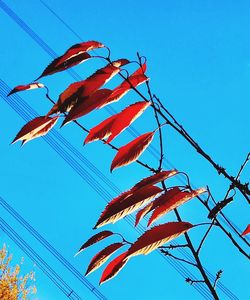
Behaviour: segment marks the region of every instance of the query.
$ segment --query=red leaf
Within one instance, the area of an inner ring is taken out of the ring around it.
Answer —
[[[243,236],[249,234],[250,232],[250,223],[246,228],[241,235]]]
[[[64,113],[69,111],[79,102],[85,101],[86,98],[96,91],[103,85],[110,80],[113,76],[117,74],[120,70],[119,66],[120,66],[126,62],[128,63],[128,60],[122,59],[114,62],[98,70],[93,74],[85,80],[74,83],[69,86],[59,97],[57,102],[48,113],[47,115],[51,115],[51,114],[60,112]]]
[[[83,244],[75,255],[75,256],[79,254],[82,251],[92,245],[110,236],[114,234],[113,232],[109,231],[105,230],[107,231],[102,231],[96,234],[89,239]]]
[[[115,121],[116,119],[116,115],[113,115],[95,127],[91,129],[86,138],[85,139],[84,144],[98,140],[101,140],[111,135],[112,125]]]
[[[94,228],[97,228],[110,223],[114,223],[127,215],[132,213],[157,195],[162,192],[162,189],[156,186],[147,186],[147,187],[140,189],[136,191],[131,195],[129,191],[112,200],[106,207],[102,213],[97,223]]]
[[[187,231],[194,226],[187,222],[170,222],[160,225],[156,226],[147,231],[140,236],[135,243],[131,245],[127,252],[127,258],[138,255],[142,254],[146,255],[166,243],[176,238]]]
[[[105,283],[104,282],[109,280],[118,274],[119,271],[124,267],[128,260],[127,257],[127,252],[125,252],[121,254],[109,263],[103,272],[99,284]]]
[[[55,73],[58,72],[63,71],[78,64],[83,62],[83,61],[88,59],[92,57],[87,53],[86,52],[97,48],[101,48],[105,46],[104,45],[98,42],[94,41],[87,41],[89,42],[85,42],[74,45],[70,48],[61,56],[60,56],[51,62],[46,68],[38,79],[44,76],[50,75]]]
[[[161,204],[155,209],[148,222],[148,226],[149,226],[154,222],[160,218],[162,216],[166,214],[170,211],[176,208],[190,200],[195,197],[207,191],[206,190],[205,188],[201,188],[191,192],[177,192],[176,194],[177,189],[175,190],[173,189],[159,197],[160,199]]]
[[[151,103],[143,101],[132,104],[119,113],[110,117],[91,129],[89,133],[84,142],[84,144],[97,140],[101,140],[108,137],[107,143],[109,143],[118,135],[130,125],[135,119],[139,117],[150,104]]]
[[[97,269],[107,261],[112,254],[124,245],[126,244],[122,243],[115,243],[108,246],[95,255],[91,261],[89,265],[85,274],[85,276],[86,276]]]
[[[29,84],[25,85],[21,85],[17,86],[11,90],[7,96],[10,96],[12,94],[23,91],[28,90],[39,88],[44,88],[44,85],[43,84],[38,82],[36,82]]]
[[[164,194],[155,199],[140,210],[138,212],[136,215],[135,220],[135,226],[137,226],[141,219],[154,209],[162,204],[163,195],[166,195]],[[172,191],[175,193],[180,192],[180,189],[178,188],[174,188],[170,191]],[[169,194],[171,192],[169,191],[168,191]],[[174,189],[178,189],[176,190],[174,191]]]
[[[144,73],[146,69],[146,64],[144,64],[142,68],[140,68],[130,76],[128,78],[129,82],[125,80],[120,85],[116,87],[108,97],[103,99],[102,100],[99,104],[98,108],[101,108],[107,105],[117,101],[122,98],[125,94],[127,94],[132,87],[131,88],[131,84],[134,88],[141,84],[149,79]]]
[[[99,104],[102,100],[107,98],[112,92],[111,90],[107,89],[101,89],[96,91],[88,97],[87,97],[82,101],[80,101],[71,109],[69,113],[65,118],[63,123],[62,126],[70,122],[71,121],[81,117],[89,113],[95,109],[98,108]]]
[[[178,171],[174,169],[172,170],[166,171],[162,171],[150,176],[146,178],[145,178],[139,182],[135,185],[134,186],[131,190],[134,191],[140,188],[144,187],[148,185],[152,185],[165,180],[177,174],[178,172]]]
[[[135,161],[144,151],[149,145],[153,138],[154,134],[154,132],[148,132],[138,137],[129,143],[119,148],[119,149],[111,164],[111,172],[116,168],[129,164]]]
[[[48,118],[50,117],[40,116],[30,121],[25,125],[22,128],[18,133],[12,143],[14,143],[19,140],[26,142],[33,139],[47,134],[52,128],[54,126],[58,119],[58,117]]]

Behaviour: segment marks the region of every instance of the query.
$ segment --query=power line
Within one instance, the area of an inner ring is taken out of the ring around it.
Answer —
[[[85,170],[78,163],[56,140],[53,136],[53,132],[56,130],[52,130],[50,134],[44,137],[44,139],[52,148],[55,151],[82,177],[82,179],[86,181],[86,175],[84,174]],[[0,95],[26,122],[30,119],[35,117],[38,114],[33,115],[23,111],[24,109],[22,108],[24,100],[20,96],[15,94],[11,100],[6,97],[10,89],[9,86],[6,90],[6,84],[0,79]],[[184,278],[190,277],[196,279],[196,278],[181,262],[177,261],[172,258],[164,256],[159,250],[159,254],[172,266],[176,269],[179,274]],[[90,176],[91,178],[88,183],[106,202],[109,202],[111,195],[107,197],[107,191],[103,190],[101,193],[99,189],[101,184],[96,181],[94,177]],[[205,299],[213,299],[206,286],[202,285],[193,285],[194,288],[202,294]],[[146,230],[141,224],[134,229],[140,234],[141,234]],[[133,227],[134,222],[132,216],[128,216],[124,219]],[[5,91],[1,89],[5,87]]]
[[[57,55],[38,35],[31,29],[17,16],[16,20],[14,19],[18,24],[20,26],[44,49],[47,53],[53,57],[56,57]],[[82,78],[77,74],[77,73],[72,70],[68,70],[75,79],[78,80]],[[132,128],[128,130],[130,131],[130,132],[133,136],[137,136],[140,134],[136,129]],[[156,148],[152,146],[153,151],[149,151],[156,157],[156,153],[160,153],[159,152]],[[8,13],[12,18],[14,17],[15,19],[15,13],[9,9]],[[116,111],[109,107],[107,108],[109,112],[113,113]],[[182,252],[186,254],[187,256],[187,254],[186,250]],[[211,277],[214,278],[214,275],[210,274]],[[62,20],[58,15],[56,16],[61,20]],[[220,287],[220,283],[219,281],[218,287]],[[79,152],[77,149],[78,153],[78,158],[79,156]],[[12,16],[9,14],[13,13],[13,15]],[[169,161],[168,164],[172,165]],[[56,15],[55,11],[53,14]],[[68,29],[70,28],[67,24]],[[106,180],[105,177],[102,179]],[[79,35],[78,38],[80,38]]]
[[[83,40],[81,36],[68,24],[46,3],[42,0],[39,1],[59,20],[75,37],[81,41]],[[228,222],[222,215],[219,215],[218,219],[222,222],[232,231],[232,229],[230,226],[231,223],[235,229],[240,233],[242,232],[242,228],[241,230],[234,222],[229,219],[228,218]],[[159,158],[160,154],[159,150],[153,145],[150,145],[147,149],[147,151],[151,153],[155,158]],[[127,130],[133,137],[137,137],[141,134],[137,129],[132,126],[130,126]],[[168,167],[174,168],[174,165],[168,160],[164,157],[163,164],[163,166]],[[117,111],[110,106],[106,108],[111,115],[117,113]],[[246,240],[250,241],[250,237],[246,236],[248,237],[245,237]],[[184,182],[184,181],[183,179],[182,181],[180,177],[180,181]],[[193,185],[194,188],[198,188],[196,187]]]
[[[13,208],[0,196],[0,203],[4,209],[10,213],[23,227],[31,233],[33,237],[34,237],[58,260],[69,270],[71,274],[72,274],[92,292],[93,292],[98,299],[106,300],[108,299],[99,292],[85,277],[58,252],[40,233],[36,230]]]
[[[41,256],[36,253],[14,230],[0,217],[0,226],[3,231],[12,239],[14,243],[16,243],[21,250],[33,261],[34,261],[43,272],[68,298],[75,300],[82,300],[82,298],[69,286],[67,284],[41,257]]]

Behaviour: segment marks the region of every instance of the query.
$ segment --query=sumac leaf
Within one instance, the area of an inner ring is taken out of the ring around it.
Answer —
[[[102,231],[96,234],[90,238],[83,244],[75,255],[75,256],[79,254],[82,251],[92,245],[110,236],[114,234],[113,232],[106,230],[107,231]]]
[[[126,245],[123,243],[115,243],[108,246],[96,254],[91,261],[89,265],[85,274],[85,276],[86,276],[97,269],[98,268],[106,262],[112,254],[124,245]]]
[[[183,191],[185,192],[178,192],[176,194],[174,190],[172,190],[173,195],[169,194],[170,192],[171,193],[171,190],[168,192],[160,196],[162,198],[161,199],[157,201],[162,201],[161,205],[158,206],[153,212],[148,222],[148,226],[152,225],[151,224],[170,211],[176,208],[190,200],[195,197],[207,191],[206,190],[205,188],[201,188],[190,192]]]
[[[138,137],[129,143],[119,148],[119,149],[111,164],[111,172],[116,168],[124,166],[133,162],[140,156],[149,145],[153,138],[154,134],[154,132],[148,132]]]
[[[60,56],[51,62],[45,69],[38,79],[45,76],[51,75],[57,72],[63,71],[78,64],[79,64],[88,59],[92,57],[87,53],[86,52],[97,48],[101,48],[105,46],[104,45],[98,42],[94,41],[87,41],[89,42],[84,42],[74,45],[67,50],[62,56]]]
[[[100,140],[105,138],[108,137],[107,142],[108,143],[109,143],[118,135],[130,125],[135,119],[139,117],[150,104],[148,101],[148,103],[144,101],[142,102],[138,102],[131,105],[125,108],[124,110],[117,114],[110,117],[99,124],[90,130],[90,131],[84,142],[84,144],[97,140]]]
[[[250,223],[242,233],[242,236],[249,234],[250,234]]]
[[[125,252],[121,254],[120,255],[110,262],[104,270],[101,277],[99,285],[109,280],[118,274],[119,271],[124,267],[128,260],[127,257],[127,252]]]
[[[18,133],[12,142],[13,143],[20,140],[26,142],[33,139],[47,134],[52,128],[54,126],[58,119],[58,117],[48,118],[50,117],[41,116],[37,117],[30,121],[22,127],[22,128]]]
[[[162,192],[162,189],[156,186],[147,186],[147,187],[140,189],[132,194],[128,194],[123,198],[115,198],[116,200],[112,200],[106,207],[95,226],[97,228],[110,223],[114,223],[127,215],[132,213],[157,195]]]
[[[38,82],[33,82],[35,83],[31,83],[26,85],[19,85],[12,89],[7,96],[10,96],[12,94],[23,91],[34,89],[40,88],[44,88],[44,85],[43,84]]]
[[[142,254],[146,255],[166,243],[176,238],[187,231],[194,226],[187,222],[170,222],[168,223],[162,224],[154,227],[150,229],[144,233],[138,238],[136,242],[131,245],[127,252],[127,258],[138,255]]]

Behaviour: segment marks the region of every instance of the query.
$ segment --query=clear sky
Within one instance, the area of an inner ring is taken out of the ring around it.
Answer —
[[[250,45],[249,35],[250,21],[250,1],[140,1],[56,1],[43,1],[85,41],[96,40],[110,46],[113,59],[122,58],[135,59],[137,50],[148,58],[148,71],[153,91],[159,96],[167,107],[217,162],[226,167],[229,173],[236,174],[249,149]],[[150,173],[135,164],[116,170],[110,175],[109,170],[114,153],[99,142],[81,147],[86,134],[71,124],[57,130],[81,155],[71,154],[78,164],[75,171],[42,139],[37,139],[20,148],[18,144],[10,146],[11,141],[25,122],[5,101],[0,101],[0,140],[1,166],[0,170],[1,186],[0,195],[9,203],[71,263],[84,275],[90,260],[108,241],[92,247],[77,257],[72,258],[80,245],[94,233],[92,229],[108,200],[117,195],[117,191],[102,181],[83,160],[84,156],[122,192]],[[165,259],[155,252],[147,256],[142,256],[130,261],[116,278],[98,288],[102,268],[86,278],[109,299],[145,299],[150,300],[173,299],[203,299]],[[27,83],[38,77],[53,58],[26,32],[0,8],[0,20],[1,46],[0,50],[1,78],[9,87]],[[208,270],[214,275],[220,268],[224,270],[221,282],[240,299],[249,299],[249,264],[218,230],[214,228],[201,253],[201,258]],[[164,128],[165,166],[169,168],[170,163],[180,170],[187,172],[196,187],[210,186],[218,201],[223,198],[229,184],[180,137],[169,128]],[[80,40],[39,1],[24,1],[10,0],[4,2],[31,30],[58,55]],[[83,299],[97,299],[90,291],[64,268],[1,207],[1,215],[63,278]],[[36,269],[38,300],[67,298],[27,257],[25,263],[25,269]],[[242,231],[249,222],[249,207],[238,193],[233,203],[224,210]],[[52,98],[56,100],[59,94],[74,80],[70,74],[63,72],[40,80],[50,88]],[[41,90],[20,93],[21,97],[42,116],[51,108],[45,97],[45,91]],[[184,220],[194,223],[206,221],[206,213],[196,199],[179,209]],[[139,235],[125,220],[104,228],[123,233],[126,238],[132,241]],[[90,61],[73,68],[83,79],[103,65],[102,61]],[[156,128],[149,109],[133,126],[142,133]],[[81,122],[89,128],[110,115],[106,109],[82,118]],[[0,231],[0,241],[7,244],[16,260],[25,255],[4,233]],[[131,91],[125,98],[111,106],[117,111],[138,100],[138,96]],[[152,149],[143,153],[142,160],[157,165],[157,156]],[[114,143],[121,146],[133,138],[127,129]],[[249,166],[241,176],[243,182],[249,181]],[[198,242],[198,238],[203,231],[193,230],[190,235]],[[116,77],[107,87],[115,87],[121,80]],[[94,177],[89,185],[84,168]],[[174,215],[170,214],[160,221],[174,220]],[[222,291],[218,289],[221,299],[228,299]],[[158,148],[157,137],[152,144]],[[142,93],[147,91],[141,87]]]

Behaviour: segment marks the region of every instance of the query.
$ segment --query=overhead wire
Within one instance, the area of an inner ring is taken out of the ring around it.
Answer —
[[[67,23],[44,1],[40,0],[40,1],[55,17],[56,18],[80,41],[82,41],[82,37]],[[223,216],[219,215],[218,218],[224,224],[232,231],[234,230],[230,227],[230,222],[236,230],[240,233],[242,232],[242,229],[241,229],[231,220],[227,218],[227,221]],[[157,159],[160,155],[159,149],[157,149],[154,145],[150,145],[147,149],[148,152],[152,154]],[[130,136],[137,137],[141,134],[135,127],[131,126],[126,130],[132,135]],[[169,167],[174,168],[174,166],[169,160],[164,157],[163,162],[163,166],[165,167]],[[116,114],[117,112],[115,109],[110,106],[105,108],[111,115]],[[185,182],[180,176],[179,179],[182,183],[186,183]],[[245,237],[246,240],[250,241],[250,237]],[[76,73],[79,79],[81,77]],[[194,185],[192,187],[196,188]]]
[[[47,262],[41,258],[41,256],[36,253],[31,246],[30,246],[22,239],[20,235],[19,235],[14,231],[10,225],[8,225],[0,216],[0,227],[18,246],[31,260],[33,260],[46,276],[69,298],[75,300],[83,300],[55,271],[51,268]]]
[[[58,145],[54,143],[51,143],[51,141],[46,139],[50,138],[49,134],[48,136],[44,137],[45,140],[49,143],[51,147],[55,147],[55,151],[61,156],[62,156],[65,161],[71,165],[81,177],[85,180],[85,177],[81,171],[79,173],[79,170],[80,166],[75,167],[75,164],[72,164],[72,156],[70,160],[69,161],[66,154],[65,156],[65,151],[62,149],[60,147],[58,151]],[[26,105],[26,106],[30,106],[26,103],[24,106],[23,102],[25,101],[18,95],[13,95],[17,100],[15,101],[16,105],[19,105],[19,110],[13,105],[14,103],[13,101],[7,98],[6,97],[6,93],[7,95],[10,89],[9,86],[5,91],[4,93],[1,93],[1,96],[6,98],[3,100],[7,101],[20,115],[20,109],[23,110],[22,106],[23,107]],[[106,192],[102,190],[101,194],[97,189],[98,194],[103,198],[104,195],[106,195],[105,200],[107,203],[110,199],[111,195],[106,193]],[[134,222],[130,215],[129,218],[126,218],[126,221],[130,223],[132,227]],[[25,121],[26,121],[30,118],[37,116],[37,114],[28,116],[27,118],[27,112],[26,115]],[[145,228],[139,225],[139,233],[140,233],[144,232]],[[0,86],[4,87],[4,82],[0,80]],[[96,189],[96,186],[100,187],[100,186],[99,182],[97,185],[92,186],[92,188]],[[54,130],[51,132],[53,133],[56,131]],[[189,277],[192,276],[189,273]],[[138,228],[135,229],[138,231]],[[198,285],[194,286],[196,288],[197,286]],[[60,135],[58,132],[56,133]],[[187,276],[184,277],[187,278]]]
[[[38,37],[31,29],[30,33],[31,32],[30,36],[38,42],[47,53],[54,57],[58,56],[57,55],[49,46],[40,39],[40,37]],[[81,77],[76,73],[72,70],[68,70],[71,71],[73,71],[73,77],[77,80],[81,79]],[[29,31],[30,29],[25,23],[25,26],[21,26],[28,34],[27,29],[27,27]],[[135,130],[130,131],[136,136],[140,133],[139,132]],[[23,24],[23,22],[19,17],[18,21],[18,25]],[[153,150],[157,150],[154,152],[158,152],[158,150],[156,148]],[[112,109],[111,109],[112,111],[114,110]],[[40,42],[42,41],[42,43]],[[79,36],[78,37],[79,39]]]
[[[71,274],[72,274],[92,292],[94,293],[97,298],[103,300],[107,300],[107,298],[96,288],[71,264],[48,242],[45,238],[20,215],[14,208],[13,209],[4,198],[0,196],[0,203],[5,210],[9,212],[12,216],[14,218],[28,231],[55,257],[69,270]]]
[[[57,152],[82,178],[82,179],[86,181],[86,176],[83,167],[62,147],[59,144],[53,136],[54,129],[50,132],[52,133],[42,138],[52,147],[52,149]],[[37,115],[31,115],[26,112],[23,114],[23,102],[22,98],[18,95],[13,95],[13,99],[9,99],[5,96],[9,93],[10,88],[3,90],[2,88],[7,85],[0,79],[0,96],[21,116],[26,122]],[[192,278],[196,279],[196,276],[190,272],[181,262],[177,261],[170,257],[166,257],[159,251],[160,255],[173,267],[181,274],[183,278]],[[104,189],[100,193],[100,183],[96,182],[95,178],[90,175],[91,180],[88,181],[90,185],[100,196],[103,199],[107,202],[109,202],[111,195],[107,196],[107,191],[106,193]],[[207,299],[212,299],[207,287],[198,284],[192,286],[203,295]],[[134,229],[140,234],[141,234],[146,230],[142,225],[140,225]],[[124,219],[133,227],[134,221],[131,215]]]

